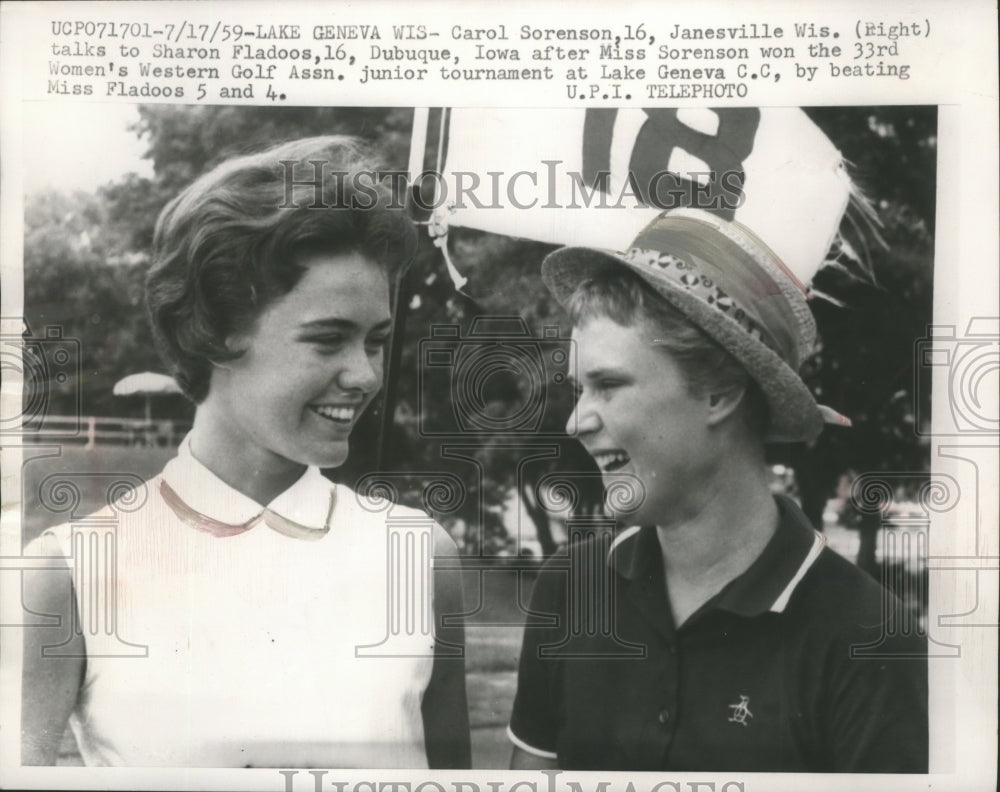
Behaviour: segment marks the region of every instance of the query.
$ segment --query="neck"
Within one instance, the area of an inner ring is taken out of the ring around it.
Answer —
[[[227,429],[227,422],[207,400],[198,406],[190,436],[191,452],[198,461],[228,485],[262,505],[266,506],[298,480],[306,469],[305,465],[295,462],[255,445],[240,443],[233,439],[241,435]]]
[[[714,592],[747,569],[760,554],[776,530],[779,518],[777,506],[769,490],[767,468],[761,448],[759,453],[745,455],[733,454],[721,462],[714,475],[699,490],[701,497],[690,499],[685,512],[678,515],[679,519],[656,526],[667,577],[672,586],[684,586]]]

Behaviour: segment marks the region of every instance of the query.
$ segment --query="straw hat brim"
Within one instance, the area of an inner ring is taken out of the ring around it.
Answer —
[[[813,441],[821,432],[824,424],[824,416],[811,393],[797,373],[774,351],[751,335],[739,324],[671,280],[649,268],[629,261],[610,251],[584,247],[565,247],[550,254],[543,261],[542,272],[543,281],[559,303],[565,306],[578,285],[611,266],[622,266],[637,274],[673,306],[716,341],[740,363],[759,386],[769,407],[769,422],[765,439],[769,442]]]

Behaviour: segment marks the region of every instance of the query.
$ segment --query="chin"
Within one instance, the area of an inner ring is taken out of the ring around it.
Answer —
[[[333,446],[329,446],[313,449],[311,453],[303,454],[299,461],[305,464],[321,468],[334,468],[339,467],[345,463],[348,456],[349,448],[347,443],[339,443]]]

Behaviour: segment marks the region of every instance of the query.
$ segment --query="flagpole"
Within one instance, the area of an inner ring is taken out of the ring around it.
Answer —
[[[393,297],[393,327],[388,351],[383,400],[376,458],[376,471],[381,472],[388,454],[397,400],[396,388],[398,380],[406,322],[405,312],[409,306],[410,290],[402,288],[407,275],[403,274],[395,283]],[[414,113],[408,164],[408,176],[406,197],[409,204],[410,186],[415,184],[417,176],[422,172],[430,119],[429,108],[415,108]]]
[[[412,185],[416,183],[416,178],[423,169],[423,165],[429,124],[429,108],[415,108],[408,166],[408,184]]]

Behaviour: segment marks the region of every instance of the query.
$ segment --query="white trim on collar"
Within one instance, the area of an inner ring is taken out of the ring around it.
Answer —
[[[827,537],[813,529],[815,535],[812,546],[796,572],[782,592],[770,607],[769,611],[780,613],[784,611],[795,589],[808,571],[815,562],[827,544]]]
[[[526,752],[539,757],[550,759],[558,759],[557,753],[543,750],[530,745],[519,738],[518,738],[509,725],[507,727],[507,735],[511,742],[517,747]]]
[[[265,507],[227,484],[193,456],[190,447],[190,435],[182,441],[176,456],[168,462],[160,475],[189,507],[217,521],[232,524],[246,523],[262,513]],[[296,482],[266,505],[267,509],[289,520],[311,528],[321,529],[326,525],[330,504],[330,493],[337,486],[321,475],[319,468],[309,467]]]
[[[641,530],[641,526],[632,526],[618,534],[613,541],[608,552],[608,560],[610,560],[613,553],[623,542],[635,535]]]

